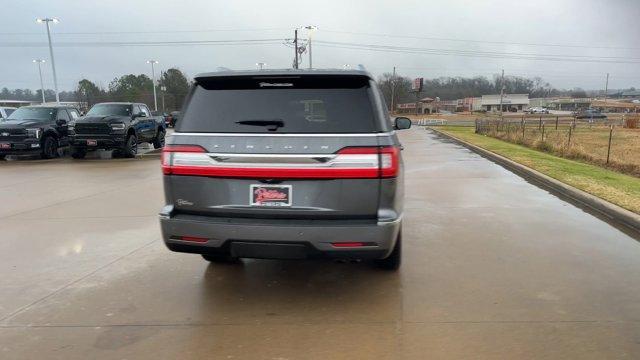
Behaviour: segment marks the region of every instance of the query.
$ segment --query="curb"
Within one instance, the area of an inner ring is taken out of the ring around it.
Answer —
[[[428,129],[441,136],[450,139],[471,150],[514,173],[558,195],[565,197],[581,206],[595,211],[606,218],[630,228],[640,234],[640,215],[632,212],[621,207],[552,178],[535,170],[497,154],[435,129]]]

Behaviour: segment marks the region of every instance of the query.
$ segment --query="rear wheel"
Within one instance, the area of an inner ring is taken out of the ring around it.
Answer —
[[[138,144],[137,143],[137,137],[133,134],[132,134],[128,136],[124,147],[121,151],[123,156],[128,158],[132,158],[136,156]]]
[[[217,263],[234,263],[238,262],[238,258],[233,257],[229,255],[217,254],[202,254],[202,257],[206,260],[210,262]]]
[[[162,129],[158,131],[157,136],[153,139],[153,143],[154,149],[158,149],[164,147],[165,143],[165,130],[162,130]]]
[[[401,229],[397,237],[396,244],[391,254],[387,258],[375,260],[375,265],[382,269],[395,271],[399,268],[401,264],[402,246],[402,240]]]
[[[7,155],[2,154],[1,156],[0,154],[0,160],[4,160],[6,156]]]
[[[80,148],[76,148],[72,147],[71,150],[71,154],[72,158],[77,159],[81,159],[85,158],[86,154],[86,149]]]
[[[46,136],[42,143],[41,158],[46,159],[51,159],[57,156],[57,148],[58,150],[57,140],[52,136]]]

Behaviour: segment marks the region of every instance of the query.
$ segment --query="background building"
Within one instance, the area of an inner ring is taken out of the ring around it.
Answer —
[[[504,94],[502,98],[502,111],[514,111],[514,109],[517,111],[522,111],[529,107],[529,103],[530,103],[528,94]],[[500,111],[501,95],[497,94],[498,95],[482,95],[481,102],[481,109],[487,111]]]

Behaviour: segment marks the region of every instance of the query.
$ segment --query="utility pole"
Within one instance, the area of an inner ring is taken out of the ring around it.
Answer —
[[[395,109],[395,97],[396,77],[396,68],[394,65],[393,69],[393,73],[391,81],[391,113],[392,111],[392,114]]]
[[[257,63],[256,64],[256,65],[259,70],[263,70],[264,66],[268,65],[267,64],[263,62],[259,62]]]
[[[33,62],[38,64],[39,75],[41,88],[42,102],[43,105],[45,102],[45,97],[44,90],[42,73],[41,68],[41,64],[45,62],[45,60],[40,59],[37,59],[33,60]]]
[[[606,105],[607,100],[608,86],[609,77],[609,73],[607,73],[606,76],[605,90],[604,99],[604,104],[606,110],[607,103]]]
[[[54,57],[50,32],[50,22],[57,23],[60,21],[56,18],[38,18],[36,21],[39,23],[45,23],[46,27],[50,55],[52,66],[55,93],[56,99],[56,103],[58,104],[60,103],[58,86],[57,82],[57,78]]]
[[[295,56],[294,65],[294,69],[298,69],[299,68],[298,59],[298,31],[297,27],[294,31],[294,50]]]
[[[316,26],[309,25],[304,27],[308,32],[308,41],[309,61],[309,69],[313,69],[312,62],[312,38],[314,33],[317,28]]]
[[[166,108],[165,107],[165,96],[166,88],[165,86],[161,86],[160,90],[161,90],[162,107],[162,111],[164,112]]]
[[[157,111],[157,101],[156,86],[155,75],[154,64],[158,64],[159,62],[155,60],[148,60],[147,63],[150,64],[151,64],[152,74],[153,93],[154,99],[154,111]]]
[[[504,69],[502,69],[501,82],[500,102],[500,111],[501,119],[503,119],[503,106],[504,88]]]

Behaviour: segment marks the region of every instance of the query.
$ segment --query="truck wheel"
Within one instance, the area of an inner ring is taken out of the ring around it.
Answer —
[[[165,130],[159,130],[158,134],[157,135],[153,140],[153,145],[155,150],[156,149],[163,148],[165,144]]]
[[[2,154],[1,156],[0,154],[0,160],[4,160],[6,156],[7,155]]]
[[[41,158],[46,159],[51,159],[57,156],[58,155],[57,148],[58,148],[57,144],[57,140],[52,136],[46,136],[43,141],[42,146],[41,154]]]
[[[394,270],[392,271],[398,270],[401,264],[402,246],[402,240],[401,229],[397,237],[396,244],[392,252],[388,257],[383,259],[375,260],[375,263],[379,268],[387,270]]]
[[[134,134],[130,134],[127,138],[125,145],[121,152],[122,152],[123,156],[127,158],[132,158],[136,156],[137,152],[137,138]]]
[[[238,258],[233,257],[229,255],[219,254],[202,254],[202,257],[206,260],[210,262],[217,263],[234,263],[238,262]]]
[[[81,148],[77,148],[71,147],[71,157],[75,159],[81,159],[85,158],[86,154],[86,149]]]

